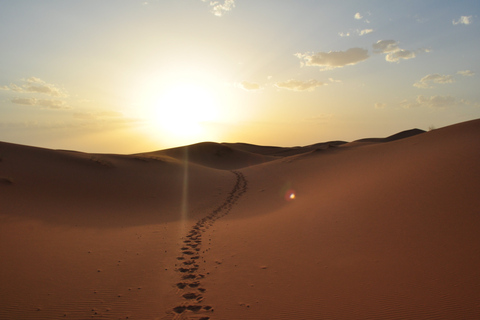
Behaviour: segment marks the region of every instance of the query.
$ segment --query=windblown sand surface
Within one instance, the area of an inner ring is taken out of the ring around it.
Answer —
[[[0,319],[368,319],[480,319],[480,119],[427,132],[410,130],[382,139],[363,139],[348,143],[337,141],[296,148],[265,147],[246,144],[203,143],[191,146],[134,155],[89,154],[0,143]]]

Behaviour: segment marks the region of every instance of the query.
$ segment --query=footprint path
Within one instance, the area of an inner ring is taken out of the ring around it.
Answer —
[[[206,277],[206,273],[200,273],[199,270],[204,260],[202,255],[206,250],[202,237],[206,230],[213,225],[215,221],[230,213],[233,206],[238,200],[247,190],[247,182],[243,174],[238,171],[231,171],[236,177],[236,181],[233,189],[222,204],[205,217],[197,221],[184,238],[181,253],[177,258],[178,262],[175,270],[178,274],[180,280],[175,285],[179,290],[182,301],[175,307],[171,310],[175,319],[186,319],[209,320],[211,314],[214,310],[212,306],[203,304],[203,295],[207,290],[202,285],[202,280]]]

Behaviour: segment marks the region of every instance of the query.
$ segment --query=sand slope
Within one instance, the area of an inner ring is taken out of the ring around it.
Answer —
[[[476,319],[480,317],[480,217],[478,192],[480,185],[480,119],[423,133],[414,129],[386,138],[351,143],[333,142],[293,148],[266,147],[243,144],[204,144],[135,155],[104,155],[52,150],[0,143],[0,283],[0,319],[294,319]],[[185,149],[191,162],[185,165]]]
[[[233,184],[232,173],[183,162],[166,156],[149,158],[140,156],[99,155],[42,149],[2,143],[0,147],[0,176],[5,182],[0,184],[0,254],[2,261],[0,265],[0,319],[84,319],[92,317],[112,319],[131,317],[139,319],[152,319],[164,314],[170,300],[176,295],[170,281],[173,276],[176,250],[180,245],[180,237],[187,226],[200,217],[212,206],[222,201]]]
[[[275,157],[270,155],[254,152],[240,148],[237,148],[235,144],[224,144],[209,142],[205,142],[188,146],[169,149],[146,153],[140,155],[151,157],[152,156],[169,156],[182,161],[188,159],[189,162],[213,168],[228,170],[237,169],[270,161],[275,159]]]
[[[207,286],[212,288],[211,303],[217,306],[216,317],[223,319],[475,319],[480,316],[480,279],[478,271],[480,264],[480,201],[478,194],[480,183],[480,147],[480,121],[473,121],[400,140],[354,148],[339,148],[324,152],[316,152],[244,169],[249,189],[233,214],[218,222],[212,235],[212,243],[219,244],[209,252],[208,261],[220,260],[222,264],[209,263],[209,268],[214,270]],[[285,201],[285,190],[294,190],[296,197],[294,201]]]

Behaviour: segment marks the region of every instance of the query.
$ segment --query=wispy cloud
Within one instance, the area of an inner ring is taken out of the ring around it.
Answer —
[[[442,75],[437,73],[435,74],[430,74],[424,77],[415,83],[414,84],[415,87],[420,88],[433,88],[432,83],[442,84],[453,83],[455,80],[452,75]]]
[[[83,130],[86,132],[99,132],[135,126],[144,124],[144,120],[133,118],[129,118],[122,116],[112,116],[111,117],[99,115],[103,112],[91,113],[92,117],[84,117],[80,116],[90,114],[87,112],[85,113],[77,113],[73,114],[74,120],[66,121],[65,120],[59,121],[52,120],[46,121],[31,120],[21,121],[1,121],[4,119],[0,119],[0,129],[34,129],[32,130],[38,129],[49,130],[53,129],[57,130],[62,129],[73,130]],[[107,110],[106,114],[110,112]]]
[[[144,124],[146,120],[137,118],[126,117],[123,113],[111,110],[110,111],[84,111],[76,112],[72,114],[74,120],[68,124],[73,128],[80,128],[84,130],[93,131],[101,131],[114,130],[120,128],[124,128],[131,127]]]
[[[222,16],[227,12],[231,11],[235,6],[235,0],[226,0],[222,3],[218,1],[206,0],[201,0],[204,2],[208,2],[212,12],[215,16],[221,17]]]
[[[123,116],[124,115],[120,112],[114,111],[101,111],[97,112],[77,112],[73,114],[74,119],[87,120],[96,120],[105,119],[122,118]]]
[[[250,91],[254,91],[259,90],[261,89],[261,85],[257,83],[245,81],[240,82],[242,83],[237,84],[237,86],[245,90]]]
[[[446,96],[438,95],[427,97],[428,96],[419,95],[414,102],[405,100],[400,102],[400,106],[406,109],[409,109],[421,107],[425,107],[435,109],[443,109],[456,106],[467,105],[472,104],[467,101],[462,99],[458,99],[450,95],[444,95]]]
[[[22,79],[19,85],[13,83],[7,86],[2,86],[1,89],[14,91],[20,93],[37,93],[51,96],[56,97],[64,97],[68,96],[64,91],[57,86],[53,84],[48,83],[41,79],[34,77],[30,77],[26,79]]]
[[[398,43],[394,40],[380,40],[378,41],[372,45],[374,53],[387,53],[394,52],[400,50],[399,46],[398,48]]]
[[[476,74],[473,71],[469,70],[461,70],[463,71],[458,71],[457,74],[459,74],[463,76],[473,76]]]
[[[391,62],[398,62],[401,60],[405,60],[412,59],[416,57],[418,53],[429,52],[431,51],[429,49],[421,48],[414,51],[402,49],[399,46],[397,41],[393,40],[380,40],[372,45],[374,53],[382,53],[386,54],[385,60]]]
[[[435,74],[431,74],[427,75],[415,83],[413,85],[418,88],[433,88],[432,84],[436,83],[437,84],[446,84],[455,82],[455,79],[453,75],[443,75],[436,73]],[[469,77],[474,76],[474,72],[470,70],[464,70],[462,71],[458,71],[457,74]]]
[[[329,81],[332,83],[336,83],[343,84],[343,81],[342,80],[338,80],[331,78],[329,78]]]
[[[10,101],[15,104],[24,105],[35,106],[39,106],[48,109],[70,109],[72,108],[68,106],[65,101],[54,99],[47,99],[25,98],[14,98],[10,100]]]
[[[391,62],[398,62],[403,59],[404,60],[412,59],[416,57],[416,53],[412,51],[400,49],[400,50],[387,54],[385,60]]]
[[[312,91],[316,88],[327,84],[314,79],[313,79],[305,81],[304,81],[292,79],[282,82],[278,82],[274,85],[278,88],[290,90],[295,91]]]
[[[473,21],[473,17],[471,16],[462,16],[457,20],[452,20],[452,24],[454,25],[465,24],[463,25],[468,25],[472,23]]]
[[[361,48],[350,48],[349,50],[343,51],[317,52],[319,53],[298,53],[294,55],[301,60],[301,64],[307,66],[319,66],[321,71],[328,70],[336,68],[340,68],[349,65],[354,65],[360,62],[365,60],[369,57],[368,50]]]
[[[361,29],[357,29],[355,30],[351,30],[347,32],[339,32],[338,34],[342,37],[348,37],[354,35],[362,36],[373,32],[375,30],[371,29],[365,29],[359,30]]]
[[[21,79],[17,84],[13,83],[9,85],[0,87],[0,89],[17,93],[19,96],[10,99],[10,102],[19,105],[37,106],[46,109],[71,109],[71,107],[67,105],[66,101],[60,99],[67,97],[67,93],[58,86],[47,82],[37,77],[30,77],[25,79]]]
[[[383,109],[387,106],[386,105],[385,103],[377,102],[374,104],[375,109]]]
[[[426,106],[432,108],[444,108],[451,107],[456,105],[460,102],[457,101],[455,97],[449,95],[447,96],[442,96],[438,95],[429,97],[426,97],[422,95],[421,95],[417,97],[417,102],[421,105]]]
[[[359,31],[357,30],[360,36],[362,36],[366,34],[372,33],[375,30],[371,29],[364,29]]]
[[[367,24],[371,22],[366,18],[364,18],[364,14],[363,16],[360,12],[357,12],[356,14],[355,12],[354,19],[359,20],[363,20],[363,22],[367,23]],[[371,13],[370,12],[366,12],[368,16],[369,15],[370,17]]]

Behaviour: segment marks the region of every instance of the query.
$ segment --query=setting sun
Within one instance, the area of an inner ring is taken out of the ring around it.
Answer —
[[[193,135],[201,135],[203,130],[203,123],[216,120],[218,116],[218,106],[214,98],[207,89],[197,85],[191,84],[179,84],[170,87],[163,92],[153,103],[152,110],[152,118],[148,120],[154,125],[158,125],[160,130],[164,131],[177,137],[190,137]]]
[[[162,139],[167,138],[177,145],[188,143],[198,140],[202,140],[213,139],[209,125],[220,120],[220,104],[214,90],[207,86],[196,82],[188,82],[176,81],[172,83],[159,85],[161,89],[155,88],[150,88],[143,94],[139,108],[139,116],[145,121],[146,125],[147,134],[158,139]]]

